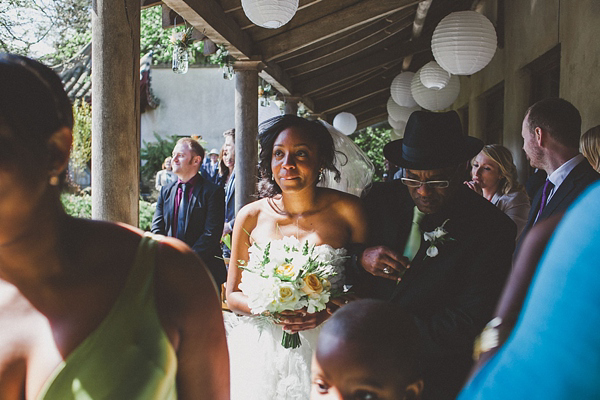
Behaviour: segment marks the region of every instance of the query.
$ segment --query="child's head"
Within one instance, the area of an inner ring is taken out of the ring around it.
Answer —
[[[419,399],[423,388],[420,364],[420,343],[418,330],[412,318],[396,305],[378,300],[360,300],[351,303],[337,311],[324,325],[319,336],[318,342],[312,365],[312,377],[311,400],[324,399],[383,400]]]

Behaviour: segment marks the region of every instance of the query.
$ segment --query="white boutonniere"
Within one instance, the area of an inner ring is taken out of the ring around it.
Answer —
[[[424,232],[424,240],[431,243],[426,252],[425,258],[430,257],[432,258],[438,256],[439,252],[438,246],[442,244],[446,241],[451,241],[455,239],[447,237],[448,232],[444,228],[449,219],[446,219],[442,225],[436,228],[430,232]]]

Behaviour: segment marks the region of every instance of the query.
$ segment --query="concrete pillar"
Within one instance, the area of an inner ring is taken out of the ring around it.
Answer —
[[[140,0],[94,0],[92,14],[92,212],[92,218],[111,221],[118,221],[137,226],[139,217],[138,211],[139,207],[140,129],[140,112],[139,108],[140,94],[139,72],[140,68]]]
[[[286,114],[290,114],[297,115],[298,109],[298,102],[302,99],[299,97],[287,97],[286,95],[285,100],[285,104],[284,113]]]
[[[236,213],[246,204],[256,200],[255,196],[258,171],[258,145],[257,141],[258,127],[258,73],[262,64],[257,61],[238,61],[234,63],[236,89],[235,96],[235,127],[236,131],[235,150],[235,169],[236,173],[235,188],[235,199]]]

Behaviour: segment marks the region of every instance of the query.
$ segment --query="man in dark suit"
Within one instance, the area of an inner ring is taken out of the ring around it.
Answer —
[[[400,180],[374,185],[364,199],[370,228],[368,247],[354,252],[354,257],[368,296],[391,301],[400,305],[413,315],[424,340],[425,387],[424,398],[439,400],[454,398],[465,380],[472,363],[473,341],[491,316],[510,268],[517,227],[505,214],[462,184],[462,176],[469,160],[481,150],[483,144],[480,140],[463,135],[460,121],[456,112],[440,113],[417,111],[412,114],[407,123],[404,139],[393,141],[385,146],[384,154],[387,159],[404,169],[404,177]]]
[[[191,138],[182,138],[177,143],[173,151],[172,162],[173,172],[179,177],[178,181],[163,187],[160,192],[152,225],[152,232],[168,236],[176,237],[188,244],[200,257],[211,273],[218,287],[226,280],[226,271],[221,256],[220,241],[224,220],[224,193],[223,189],[202,177],[198,172],[202,164],[204,150],[198,142]]]
[[[523,148],[532,166],[545,171],[548,176],[546,181],[533,198],[529,218],[521,237],[522,239],[535,223],[556,214],[564,212],[583,191],[592,183],[600,178],[599,174],[594,170],[579,151],[579,145],[581,133],[581,117],[579,111],[568,101],[558,98],[549,98],[540,101],[531,106],[527,111],[522,126]]]

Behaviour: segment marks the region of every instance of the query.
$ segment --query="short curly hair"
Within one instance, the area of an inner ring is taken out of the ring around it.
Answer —
[[[326,169],[333,172],[336,181],[340,182],[340,172],[334,165],[336,152],[333,139],[325,126],[317,121],[312,121],[290,114],[286,114],[271,118],[263,122],[259,126],[259,133],[258,137],[260,145],[259,162],[259,172],[260,178],[258,186],[259,197],[272,197],[281,193],[281,189],[273,179],[271,167],[271,162],[274,144],[278,136],[282,131],[291,127],[299,128],[306,135],[307,139],[317,145],[320,168]]]

